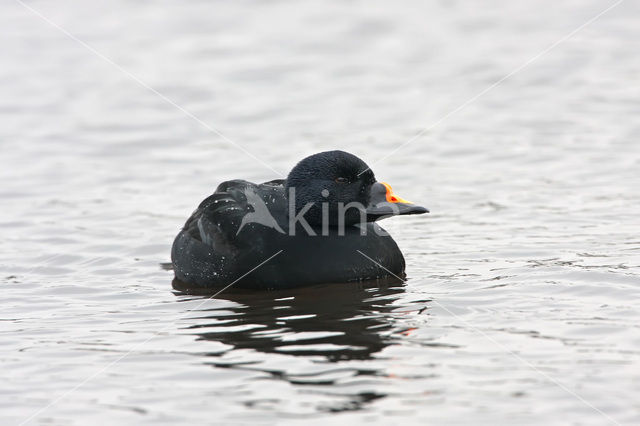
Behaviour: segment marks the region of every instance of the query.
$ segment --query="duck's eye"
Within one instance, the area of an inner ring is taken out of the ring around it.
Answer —
[[[339,177],[335,179],[335,182],[340,183],[348,183],[348,179],[344,177]]]

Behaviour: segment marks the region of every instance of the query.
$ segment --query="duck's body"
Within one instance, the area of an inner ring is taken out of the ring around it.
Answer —
[[[297,220],[295,204],[291,203],[286,179],[257,184],[241,180],[232,180],[220,184],[214,193],[203,201],[189,219],[174,241],[171,253],[176,279],[202,287],[215,288],[234,283],[234,287],[269,289],[294,287],[311,284],[375,279],[392,274],[403,275],[405,264],[403,256],[395,242],[374,220],[381,216],[379,212],[367,222],[338,226],[318,223],[312,220],[308,225],[302,220]],[[419,207],[411,207],[414,213],[421,213],[427,210]]]
[[[189,219],[174,241],[172,255],[176,277],[181,281],[208,287],[222,286],[238,280],[233,286],[252,288],[289,288],[307,284],[353,281],[378,278],[390,274],[357,251],[364,253],[396,275],[403,274],[405,264],[403,256],[394,240],[375,223],[367,223],[366,235],[361,235],[361,229],[356,226],[346,226],[344,235],[338,235],[338,228],[327,228],[324,236],[321,228],[312,227],[316,236],[310,235],[303,229],[298,229],[295,235],[290,235],[287,203],[284,181],[273,181],[257,185],[247,181],[235,180],[222,183],[213,194],[204,200]],[[253,206],[247,200],[247,192],[257,194],[267,207],[279,228],[271,227],[259,222],[242,222],[246,216],[253,213]],[[253,268],[274,255],[269,261],[247,274]]]

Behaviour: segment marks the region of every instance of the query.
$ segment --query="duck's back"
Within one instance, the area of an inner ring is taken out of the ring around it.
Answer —
[[[355,281],[376,278],[392,274],[401,275],[404,270],[404,259],[395,242],[375,223],[366,223],[366,235],[361,235],[360,228],[353,226],[346,227],[344,235],[339,235],[336,229],[330,228],[328,235],[322,235],[321,230],[314,230],[317,235],[313,236],[301,229],[290,233],[287,198],[282,180],[268,182],[258,185],[241,180],[223,182],[211,196],[202,201],[175,239],[172,250],[172,261],[177,279],[183,282],[211,288],[230,284],[235,281],[234,286],[250,288],[288,288],[318,283]]]

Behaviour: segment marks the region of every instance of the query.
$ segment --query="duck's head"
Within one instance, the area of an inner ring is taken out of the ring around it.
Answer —
[[[294,205],[296,214],[304,213],[304,218],[310,225],[320,226],[328,219],[329,226],[349,225],[361,222],[363,217],[370,222],[389,216],[427,213],[428,209],[416,205],[395,195],[388,184],[377,182],[373,173],[364,161],[352,154],[342,151],[336,150],[315,154],[300,161],[290,172],[286,181],[286,190],[290,198],[289,202]],[[344,222],[339,219],[344,216]]]

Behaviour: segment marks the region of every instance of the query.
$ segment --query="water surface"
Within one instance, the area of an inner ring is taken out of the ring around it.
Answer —
[[[13,0],[2,3],[0,17],[0,276],[4,298],[0,315],[0,416],[3,424],[300,424],[636,424],[640,423],[640,172],[640,5],[626,0],[489,91],[484,90],[613,4],[605,1],[421,2],[143,2],[119,0],[99,5],[82,1],[27,2],[60,29]],[[159,266],[168,261],[171,240],[199,201],[225,179],[272,180],[310,153],[338,148],[350,151],[369,162],[379,180],[390,182],[400,196],[430,207],[430,216],[392,218],[382,223],[406,253],[408,281],[324,286],[285,292],[226,292],[213,299],[174,291],[171,272]],[[393,151],[425,128],[431,129],[397,151]]]

